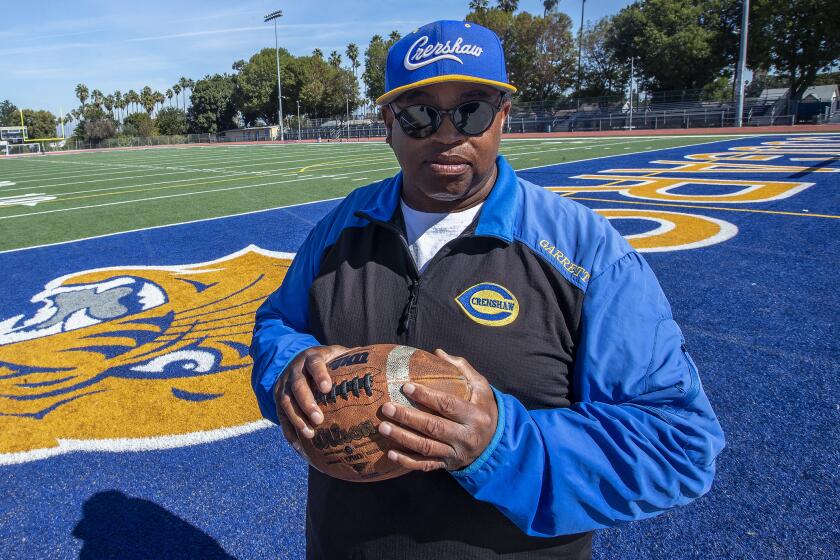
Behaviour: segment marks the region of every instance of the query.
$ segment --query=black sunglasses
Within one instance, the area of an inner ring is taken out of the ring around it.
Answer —
[[[492,124],[497,113],[501,110],[505,97],[503,92],[495,106],[484,100],[467,101],[451,109],[439,109],[433,106],[420,104],[409,106],[398,112],[389,102],[389,107],[393,112],[402,129],[407,136],[417,139],[429,137],[437,131],[442,124],[444,115],[449,115],[451,121],[458,132],[467,136],[478,136],[484,133]]]

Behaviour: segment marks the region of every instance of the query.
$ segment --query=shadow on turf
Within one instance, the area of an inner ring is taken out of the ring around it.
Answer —
[[[79,555],[80,560],[106,559],[117,558],[124,560],[167,559],[182,560],[199,558],[217,560],[235,560],[212,537],[160,506],[148,500],[130,497],[118,491],[105,491],[94,495],[83,504],[83,517],[71,534],[84,542]]]

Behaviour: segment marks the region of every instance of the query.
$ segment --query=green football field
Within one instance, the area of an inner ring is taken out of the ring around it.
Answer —
[[[0,158],[0,251],[22,248],[141,228],[235,214],[343,196],[353,189],[397,173],[398,165],[389,147],[383,143],[330,143],[322,144],[213,145],[192,147],[172,147],[5,158]],[[627,154],[715,141],[732,136],[696,136],[644,137],[622,137],[504,140],[501,150],[516,170],[619,154]]]

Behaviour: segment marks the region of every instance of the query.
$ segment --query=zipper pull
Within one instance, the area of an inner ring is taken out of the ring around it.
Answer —
[[[409,323],[414,312],[417,300],[417,296],[419,281],[413,281],[409,286],[409,296],[408,301],[403,311],[400,321],[399,330],[399,334],[403,334],[408,331]]]

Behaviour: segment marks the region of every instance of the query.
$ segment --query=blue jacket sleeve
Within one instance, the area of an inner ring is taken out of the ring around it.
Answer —
[[[496,434],[485,452],[470,466],[452,474],[475,498],[492,503],[528,535],[547,537],[609,527],[622,522],[646,518],[699,497],[710,489],[715,471],[715,458],[724,446],[724,436],[700,382],[695,365],[687,353],[681,331],[672,318],[670,307],[652,271],[638,253],[628,253],[591,280],[584,299],[581,332],[576,358],[573,383],[579,401],[566,409],[526,410],[515,397],[496,392],[499,414]]]
[[[262,416],[275,423],[279,423],[272,393],[275,383],[288,364],[301,352],[311,347],[320,345],[319,341],[309,334],[308,309],[308,290],[317,273],[322,249],[319,239],[321,233],[316,227],[310,234],[295,257],[280,287],[257,309],[250,353],[253,360],[252,384]]]

